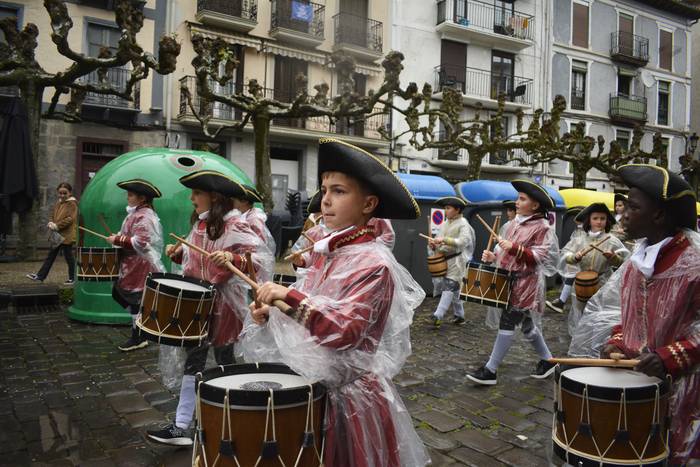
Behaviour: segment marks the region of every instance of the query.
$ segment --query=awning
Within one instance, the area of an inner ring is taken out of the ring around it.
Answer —
[[[260,40],[252,37],[223,31],[210,27],[204,27],[196,23],[188,22],[188,24],[190,31],[190,35],[197,34],[210,39],[220,38],[229,43],[241,45],[248,47],[255,48],[256,50],[260,50],[261,44]]]

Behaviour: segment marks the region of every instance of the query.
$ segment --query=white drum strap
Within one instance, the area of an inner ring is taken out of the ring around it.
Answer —
[[[309,390],[307,404],[306,420],[302,446],[300,447],[294,467],[298,467],[304,450],[308,447],[308,443],[311,443],[319,463],[322,464],[322,457],[316,447],[316,434],[314,430],[313,393],[313,387],[310,383],[308,386]]]
[[[233,448],[232,432],[231,425],[231,414],[229,393],[229,389],[227,387],[224,399],[221,434],[221,444],[227,443],[230,446],[230,450],[232,454],[232,458],[236,464],[237,467],[241,467],[235,451]],[[218,464],[222,454],[220,449],[211,467],[216,467]],[[228,437],[224,437],[226,433],[228,433]]]
[[[192,465],[199,467],[198,459],[203,458],[204,460],[204,467],[208,467],[208,463],[206,451],[206,447],[204,441],[204,434],[202,425],[201,406],[200,388],[202,383],[200,372],[200,380],[197,386],[195,410],[196,416],[196,430],[192,458]],[[201,450],[201,457],[197,455],[199,450]]]
[[[276,430],[275,415],[274,392],[270,387],[266,413],[265,434],[263,445],[264,447],[268,443],[276,443]],[[277,457],[282,467],[286,467],[286,466],[278,450]],[[261,453],[258,458],[254,466],[257,467],[263,459],[263,453]],[[272,439],[269,438],[270,424],[270,420],[271,422]]]

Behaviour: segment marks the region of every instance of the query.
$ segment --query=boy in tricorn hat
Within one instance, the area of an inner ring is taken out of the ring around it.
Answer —
[[[515,180],[511,182],[519,194],[516,203],[516,216],[499,242],[495,252],[485,250],[482,255],[482,261],[489,263],[496,262],[496,266],[516,272],[516,278],[511,286],[510,302],[501,315],[497,337],[488,362],[476,371],[467,375],[468,379],[478,384],[493,385],[497,383],[497,369],[512,344],[516,327],[521,326],[522,332],[538,353],[540,360],[530,377],[540,379],[550,376],[555,366],[546,361],[552,357],[538,325],[544,308],[545,280],[545,272],[553,275],[558,255],[558,241],[547,219],[546,212],[554,208],[554,202],[543,187],[527,180]]]
[[[149,342],[140,335],[135,323],[139,312],[142,294],[146,278],[150,272],[164,272],[161,256],[163,248],[163,235],[160,220],[153,208],[153,199],[163,196],[160,191],[154,184],[142,179],[134,179],[118,182],[117,186],[127,192],[127,214],[118,233],[111,235],[106,240],[121,249],[119,277],[113,287],[112,294],[115,301],[130,312],[132,320],[132,333],[129,339],[117,347],[123,351],[130,351],[147,346]]]
[[[429,249],[433,252],[441,253],[445,255],[447,262],[447,271],[445,276],[438,279],[435,286],[435,295],[440,294],[440,300],[433,316],[433,325],[439,327],[447,311],[451,306],[454,317],[452,323],[460,326],[465,323],[463,306],[460,297],[460,289],[462,281],[466,274],[467,263],[472,259],[474,247],[474,230],[462,215],[463,210],[468,205],[463,199],[453,196],[449,196],[435,200],[437,204],[445,209],[446,221],[440,226],[440,230],[437,236],[429,241]]]
[[[325,465],[337,467],[390,467],[426,465],[429,461],[425,448],[415,432],[412,421],[391,379],[399,372],[410,352],[409,328],[415,309],[425,297],[423,290],[397,261],[387,247],[376,241],[374,228],[368,224],[371,218],[416,219],[421,214],[418,205],[406,188],[382,161],[361,149],[336,139],[322,139],[319,146],[318,177],[322,195],[321,207],[325,224],[333,232],[315,243],[315,251],[321,255],[304,278],[288,288],[272,283],[265,283],[258,292],[259,307],[253,305],[252,318],[255,322],[246,326],[243,343],[244,355],[247,361],[281,361],[310,381],[320,381],[327,386],[329,394],[326,412]],[[293,308],[289,316],[269,306],[275,300],[283,300]]]
[[[628,164],[619,169],[620,176],[630,188],[624,219],[628,235],[638,241],[635,251],[619,270],[619,283],[609,285],[619,294],[621,313],[620,324],[613,328],[612,336],[601,353],[607,358],[612,352],[624,353],[627,357],[641,359],[635,370],[664,380],[669,374],[673,383],[669,400],[671,465],[700,465],[700,437],[697,430],[700,425],[700,237],[695,230],[696,200],[694,191],[681,177],[661,167],[643,164]]]

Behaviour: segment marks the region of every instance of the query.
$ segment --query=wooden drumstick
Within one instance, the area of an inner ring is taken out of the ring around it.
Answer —
[[[314,246],[313,244],[310,246],[292,253],[288,255],[284,258],[285,261],[289,261],[297,256],[304,254],[313,250]]]
[[[500,237],[482,217],[478,214],[476,214],[476,217],[482,224],[486,229],[496,240],[500,240]]]
[[[86,228],[82,226],[79,226],[79,229],[101,238],[107,241],[108,237],[106,236],[91,230]]]
[[[248,277],[248,276],[237,268],[230,262],[226,260],[225,265],[229,270],[248,284],[256,293],[260,286]],[[205,256],[210,258],[211,253],[203,249],[170,232],[170,236]],[[272,304],[286,314],[293,309],[282,300],[275,300]]]
[[[633,368],[639,364],[639,360],[633,359],[598,359],[576,358],[552,358],[548,360],[550,363],[583,366],[603,366],[610,367]]]
[[[248,267],[248,272],[249,276],[253,281],[257,283],[257,280],[254,265],[252,261],[252,256],[250,252],[246,252],[245,254]],[[261,306],[259,301],[257,297],[257,292],[253,289],[253,296],[257,307],[260,308]]]
[[[599,248],[605,242],[610,239],[610,235],[609,235],[604,238],[598,242],[590,245],[589,246],[584,252],[582,255],[582,257],[586,255],[595,249],[597,249],[602,252]]]
[[[314,242],[314,240],[308,236],[305,232],[302,232],[302,234],[300,234],[310,242],[313,244]]]
[[[499,214],[495,219],[494,223],[493,228],[494,231],[498,231],[501,217]],[[490,251],[493,244],[494,236],[490,235],[486,250]]]
[[[107,233],[109,234],[107,235],[112,235],[112,232],[109,227],[106,223],[102,213],[99,213],[98,215],[98,219]]]
[[[431,241],[429,240],[433,240],[433,238],[429,236],[425,235],[421,233],[419,233],[419,236],[425,239]]]

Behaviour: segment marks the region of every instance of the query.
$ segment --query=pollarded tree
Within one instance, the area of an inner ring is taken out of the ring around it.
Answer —
[[[42,101],[45,90],[53,88],[54,92],[47,115],[54,114],[61,95],[70,93],[70,101],[62,113],[66,121],[78,121],[83,100],[87,92],[118,97],[132,101],[135,84],[148,77],[151,70],[164,75],[174,72],[180,46],[174,38],[168,36],[160,38],[158,57],[144,51],[135,39],[143,24],[143,2],[136,0],[116,0],[115,18],[121,34],[116,51],[112,53],[104,47],[98,57],[89,57],[72,49],[69,43],[69,34],[74,25],[63,0],[44,0],[44,6],[51,20],[51,39],[58,53],[71,63],[59,72],[48,72],[37,59],[36,52],[39,29],[35,24],[29,23],[19,32],[16,18],[6,18],[0,21],[0,28],[5,35],[6,43],[0,43],[0,86],[17,86],[27,110],[31,145],[35,167],[44,167],[43,159],[45,155],[39,152],[40,122],[42,116]],[[33,257],[36,247],[36,238],[38,227],[38,208],[35,204],[28,213],[20,215],[20,229],[17,255],[21,258]],[[124,88],[117,88],[108,79],[109,69],[121,68],[130,65],[129,77]],[[95,72],[98,81],[88,82],[84,77]]]
[[[256,185],[263,197],[266,210],[272,209],[269,133],[272,120],[317,118],[326,117],[331,125],[341,118],[347,119],[354,123],[358,123],[378,114],[383,114],[392,93],[400,91],[399,76],[402,69],[403,54],[396,52],[389,52],[382,63],[384,70],[384,81],[378,90],[360,96],[356,91],[353,75],[355,64],[353,59],[345,55],[335,54],[331,55],[331,62],[337,72],[339,92],[337,96],[329,96],[329,85],[325,83],[314,85],[314,95],[309,93],[307,77],[300,73],[295,82],[296,92],[289,103],[266,96],[264,88],[254,78],[244,87],[231,86],[239,63],[235,46],[219,38],[207,38],[194,34],[192,40],[196,55],[192,62],[196,78],[196,92],[200,100],[199,107],[195,106],[193,95],[185,83],[180,90],[186,96],[188,107],[201,124],[204,134],[213,139],[226,130],[241,130],[248,124],[252,125],[255,144],[255,159]],[[231,124],[214,124],[211,108],[217,102],[241,112],[241,119]],[[231,89],[231,92],[223,92],[218,89]]]

